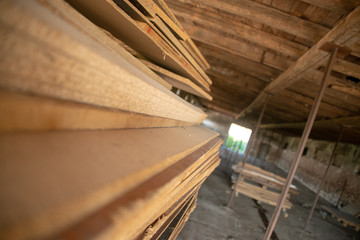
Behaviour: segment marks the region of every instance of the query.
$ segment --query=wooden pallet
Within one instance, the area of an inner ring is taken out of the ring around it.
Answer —
[[[280,198],[280,194],[277,192],[272,191],[269,189],[262,187],[261,187],[241,180],[236,183],[235,188],[236,194],[240,193],[264,203],[274,206],[278,205],[277,204],[278,199]],[[283,206],[284,209],[290,209],[292,206],[288,196]]]
[[[247,163],[244,169],[242,169],[238,164],[234,169],[234,171],[238,173],[241,171],[241,176],[251,181],[275,190],[277,191],[281,191],[283,187],[286,180],[286,179],[279,176],[273,173],[264,170],[260,168]],[[299,194],[295,185],[291,185],[289,191],[290,193],[295,194]]]
[[[321,207],[326,211],[330,213],[332,217],[336,219],[339,222],[345,227],[350,226],[350,227],[354,227],[356,231],[360,231],[360,219],[356,218],[356,217],[351,215],[344,212],[342,212],[337,209],[322,205]]]

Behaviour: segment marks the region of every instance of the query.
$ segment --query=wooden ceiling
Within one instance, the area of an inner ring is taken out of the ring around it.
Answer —
[[[320,49],[325,43],[334,42],[346,47],[348,51],[344,56],[338,56],[332,70],[311,137],[320,139],[335,140],[342,126],[347,127],[342,141],[360,144],[360,13],[360,0],[231,0],[165,0],[211,66],[207,73],[213,81],[211,88],[212,101],[200,99],[201,103],[207,108],[251,122],[258,118],[267,93],[272,93],[262,123],[262,127],[290,134],[300,135],[308,116],[316,94],[319,88],[329,53]]]

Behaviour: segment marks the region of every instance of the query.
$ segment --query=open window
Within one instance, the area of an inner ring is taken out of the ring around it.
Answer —
[[[252,130],[233,123],[232,123],[229,130],[228,135],[228,137],[225,144],[227,148],[231,148],[235,150],[239,149],[238,151],[241,153],[245,152],[246,147],[248,143]]]

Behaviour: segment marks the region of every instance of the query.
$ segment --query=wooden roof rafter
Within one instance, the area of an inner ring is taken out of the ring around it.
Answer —
[[[348,47],[360,39],[360,7],[358,7],[346,17],[317,43],[300,58],[299,58],[297,62],[289,68],[273,81],[265,87],[265,88],[251,104],[239,114],[238,114],[236,118],[244,117],[247,113],[251,111],[263,101],[266,93],[270,93],[274,94],[279,91],[289,86],[302,78],[306,72],[307,72],[311,69],[315,69],[321,65],[326,60],[329,53],[321,50],[320,48],[326,43],[333,42],[338,45]]]
[[[350,127],[355,127],[359,128],[360,126],[360,116],[351,116],[353,117],[348,117],[332,119],[324,120],[319,120],[314,122],[314,127],[327,127],[342,126],[352,128]],[[293,128],[302,128],[305,126],[306,122],[300,122],[296,123],[289,123],[269,124],[264,124],[260,125],[260,128],[267,129],[272,129]]]

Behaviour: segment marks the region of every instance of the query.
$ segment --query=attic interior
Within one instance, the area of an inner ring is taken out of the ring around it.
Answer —
[[[288,239],[360,239],[360,0],[201,0],[27,0],[5,0],[0,3],[1,80],[0,84],[0,235],[7,239]],[[236,134],[229,128],[234,123],[247,129]]]

